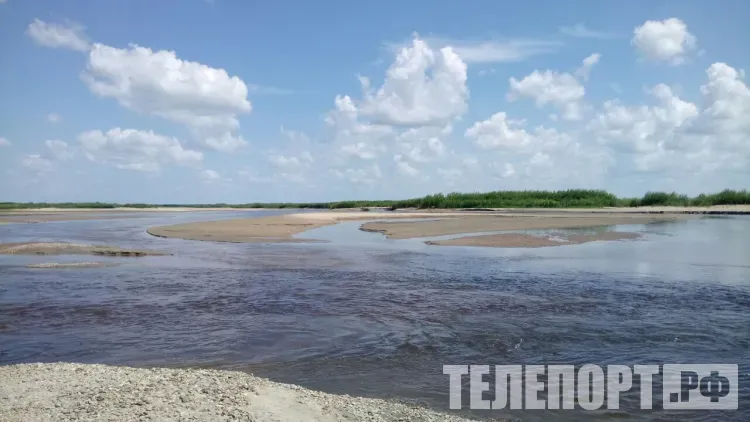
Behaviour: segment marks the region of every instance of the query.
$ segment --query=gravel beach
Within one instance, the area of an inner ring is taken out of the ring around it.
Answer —
[[[133,368],[90,364],[52,363],[48,364],[25,364],[0,367],[0,420],[5,422],[80,421],[328,421],[469,421],[467,419],[418,407],[376,399],[335,395],[308,390],[299,386],[276,383],[241,372],[198,369]]]

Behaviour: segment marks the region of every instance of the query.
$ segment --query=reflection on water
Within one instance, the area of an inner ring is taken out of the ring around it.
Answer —
[[[30,263],[51,261],[50,257],[0,255],[0,363],[68,361],[139,365],[199,366],[237,369],[326,391],[368,396],[405,398],[446,410],[449,380],[442,373],[442,364],[554,364],[739,363],[741,370],[740,411],[727,413],[701,412],[667,414],[662,411],[643,412],[632,409],[638,402],[637,392],[624,398],[625,414],[535,411],[480,414],[493,417],[512,416],[523,420],[627,418],[650,420],[750,419],[748,381],[750,353],[750,219],[742,216],[616,228],[643,233],[643,241],[602,242],[538,249],[505,249],[426,246],[423,239],[395,240],[357,230],[358,222],[320,228],[302,235],[332,242],[312,244],[242,244],[199,242],[157,238],[145,234],[145,226],[269,214],[249,211],[233,213],[156,214],[134,219],[0,225],[0,242],[51,240],[100,243],[168,251],[175,256],[109,259],[124,263],[120,267],[93,269],[36,270],[23,267]],[[54,257],[54,261],[77,260],[81,257]]]

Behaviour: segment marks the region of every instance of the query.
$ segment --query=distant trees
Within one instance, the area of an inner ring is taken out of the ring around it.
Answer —
[[[750,193],[746,190],[725,190],[712,194],[701,194],[693,198],[682,194],[650,191],[640,198],[620,198],[603,190],[591,190],[575,189],[555,191],[499,191],[489,192],[434,194],[419,198],[400,200],[370,200],[305,203],[189,204],[124,204],[93,202],[81,203],[24,203],[0,202],[0,209],[61,208],[80,208],[109,209],[121,207],[130,208],[181,207],[204,208],[283,208],[328,209],[384,207],[394,210],[400,208],[417,208],[421,209],[438,208],[589,208],[610,207],[667,206],[702,206],[750,204]]]

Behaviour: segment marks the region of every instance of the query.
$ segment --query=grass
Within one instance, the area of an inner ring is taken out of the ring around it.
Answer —
[[[73,203],[28,203],[0,202],[0,210],[43,208],[58,208],[73,209],[77,208],[110,209],[122,207],[146,209],[159,207],[174,208],[182,207],[199,208],[278,208],[323,209],[386,207],[391,209],[406,208],[587,208],[614,207],[665,206],[704,206],[750,204],[750,193],[746,190],[726,190],[712,194],[701,194],[695,197],[691,197],[673,192],[647,192],[642,198],[619,198],[613,194],[602,190],[579,190],[557,191],[499,191],[480,193],[456,193],[428,195],[424,197],[404,200],[373,200],[303,203],[189,204],[157,204],[129,203],[123,204],[95,202]]]

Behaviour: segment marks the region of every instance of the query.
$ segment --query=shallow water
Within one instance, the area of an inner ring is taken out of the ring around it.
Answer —
[[[750,217],[721,217],[614,228],[644,233],[642,240],[592,243],[535,249],[505,249],[426,246],[423,239],[395,240],[357,230],[357,221],[316,229],[299,236],[331,241],[327,243],[281,244],[232,244],[157,238],[144,232],[147,226],[275,214],[279,212],[242,211],[214,213],[153,213],[140,218],[0,225],[0,242],[44,240],[100,243],[169,251],[174,256],[137,258],[0,256],[0,364],[43,361],[99,362],[112,364],[216,367],[243,370],[274,379],[335,393],[407,399],[445,410],[448,406],[448,377],[442,374],[442,364],[568,364],[740,363],[740,411],[676,413],[636,410],[638,391],[623,399],[623,412],[490,411],[472,414],[481,417],[510,417],[522,420],[594,420],[614,418],[640,420],[750,420],[750,366]],[[31,262],[118,261],[119,267],[92,269],[27,269]]]

